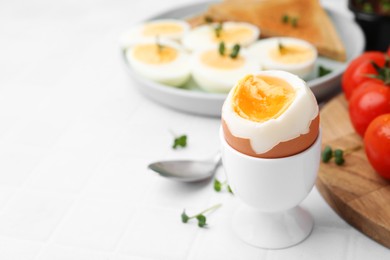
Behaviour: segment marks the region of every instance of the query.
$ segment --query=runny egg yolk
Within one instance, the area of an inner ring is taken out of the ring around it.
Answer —
[[[240,42],[244,39],[248,39],[252,37],[253,33],[251,29],[244,27],[236,27],[232,28],[223,28],[218,36],[213,32],[214,38],[212,39],[216,42],[220,42],[223,41],[229,43],[235,43]]]
[[[183,30],[182,26],[181,26],[178,24],[166,22],[164,23],[160,23],[146,24],[143,29],[143,35],[146,36],[166,35],[169,34],[181,33]]]
[[[178,53],[175,49],[165,45],[164,46],[155,44],[141,44],[136,46],[135,46],[133,51],[134,55],[134,57],[138,60],[148,64],[163,64],[171,62],[176,59]]]
[[[244,65],[245,59],[241,56],[239,56],[233,59],[228,55],[222,55],[218,52],[214,50],[210,50],[203,53],[202,52],[201,58],[201,62],[206,65],[213,68],[220,69],[226,69],[226,70],[239,68],[240,67]]]
[[[283,45],[283,47],[282,48],[278,47],[274,48],[275,49],[270,50],[269,54],[271,58],[275,61],[286,64],[291,64],[304,62],[313,59],[315,55],[313,51],[309,48],[304,46],[294,45]]]
[[[256,122],[264,122],[268,120],[278,118],[288,108],[295,98],[295,91],[291,85],[284,80],[279,78],[267,76],[258,76],[248,75],[239,82],[233,94],[232,101],[232,107],[235,113],[245,119]]]

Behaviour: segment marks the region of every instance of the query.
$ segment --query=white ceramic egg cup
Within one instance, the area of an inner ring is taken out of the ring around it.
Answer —
[[[227,144],[224,138],[222,129],[220,131],[220,137],[222,145],[222,160],[229,184],[235,194],[243,203],[236,211],[233,216],[232,223],[233,230],[244,242],[257,247],[269,249],[279,249],[289,247],[299,243],[309,236],[312,230],[314,223],[312,216],[298,205],[309,193],[313,187],[316,179],[320,161],[321,145],[321,130],[313,145],[301,153],[288,157],[272,159],[264,159],[248,156],[237,151]]]

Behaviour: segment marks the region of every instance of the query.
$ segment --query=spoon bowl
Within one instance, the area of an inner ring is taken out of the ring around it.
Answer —
[[[161,161],[152,163],[148,165],[148,168],[156,172],[161,176],[177,181],[184,182],[196,182],[208,179],[212,177],[215,173],[218,168],[221,164],[221,155],[218,153],[213,159],[205,160],[179,160]]]

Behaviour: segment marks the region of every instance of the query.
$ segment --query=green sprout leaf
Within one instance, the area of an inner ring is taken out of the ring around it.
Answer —
[[[218,39],[221,35],[223,28],[223,27],[222,23],[219,23],[215,26],[214,31],[216,36]]]
[[[212,23],[213,21],[212,17],[208,16],[205,16],[204,19],[204,21],[208,24]]]
[[[222,188],[222,184],[219,180],[215,179],[214,182],[214,190],[218,192],[220,192]]]
[[[229,193],[233,194],[233,193],[227,181],[227,180],[223,182],[219,181],[216,177],[214,180],[213,187],[216,192],[220,192],[224,189],[228,191]]]
[[[343,151],[340,149],[336,149],[334,152],[334,156],[337,157],[343,157]]]
[[[341,150],[343,149],[339,149],[331,150],[333,149],[329,146],[326,146],[322,152],[321,157],[322,155],[322,162],[327,163],[332,159],[334,159],[335,164],[340,166],[344,164],[345,162],[344,156],[353,152],[361,149],[362,147],[362,145],[357,145],[357,146],[347,149]]]
[[[200,214],[196,216],[196,218],[198,221],[198,226],[201,227],[201,228],[206,226],[207,224],[206,222],[207,218],[202,214]]]
[[[239,44],[235,44],[233,47],[232,51],[230,55],[231,58],[234,59],[238,57],[240,49],[240,45]]]
[[[183,212],[181,215],[181,219],[183,223],[187,223],[190,218],[186,213],[184,209]]]
[[[318,76],[321,77],[326,75],[332,72],[333,71],[329,69],[324,67],[325,66],[320,65],[318,68]]]
[[[178,149],[176,148],[181,147],[183,148],[187,146],[187,137],[186,135],[182,135],[178,137],[175,137],[174,142],[172,146],[173,149]]]
[[[335,157],[335,163],[340,166],[341,165],[343,165],[345,161],[343,157]]]
[[[164,47],[165,46],[161,44],[159,37],[159,35],[156,35],[156,43],[158,50],[159,53],[161,53]]]
[[[289,22],[289,16],[285,14],[285,15],[282,16],[282,22],[286,24],[287,23]]]
[[[299,18],[295,17],[291,19],[291,23],[292,27],[297,27],[298,25],[298,19]]]
[[[284,14],[281,18],[281,22],[285,24],[286,24],[290,23],[293,28],[294,26],[294,28],[298,26],[298,19],[299,21],[298,17],[291,17],[286,14]]]
[[[322,161],[325,163],[329,162],[333,156],[333,152],[331,147],[330,146],[326,146],[323,151],[322,154]]]
[[[344,164],[345,160],[344,159],[344,155],[343,150],[339,149],[336,149],[334,152],[335,162],[337,165],[341,165]]]
[[[222,204],[217,204],[213,206],[204,210],[193,216],[188,216],[184,209],[181,215],[181,221],[184,223],[189,223],[187,222],[191,219],[195,219],[196,218],[198,222],[198,226],[202,228],[206,226],[208,224],[206,223],[207,219],[206,216],[204,214],[215,210],[222,206]]]
[[[280,40],[278,43],[278,49],[281,55],[282,54],[283,54],[284,49],[285,51],[285,47],[281,42]]]
[[[225,53],[225,45],[223,41],[221,43],[220,41],[218,52],[219,50],[219,53],[222,57]]]

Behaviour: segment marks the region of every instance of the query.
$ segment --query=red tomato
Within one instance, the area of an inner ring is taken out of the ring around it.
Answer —
[[[364,141],[365,151],[368,159],[370,163],[377,172],[385,178],[390,179],[390,114],[384,114],[379,116],[372,121],[368,127],[364,137]]]
[[[362,82],[366,81],[371,79],[365,75],[370,74],[377,74],[377,73],[371,62],[376,62],[379,66],[383,66],[385,62],[385,53],[377,51],[370,51],[364,53],[352,61],[347,68],[342,77],[342,88],[344,92],[346,99],[349,100],[352,94],[359,84],[364,83]]]
[[[353,94],[350,100],[349,105],[349,113],[352,124],[359,135],[363,137],[366,130],[369,124],[378,116],[386,113],[390,113],[390,86],[385,85],[384,83],[378,80],[370,80],[372,81],[367,81],[361,84],[358,88]]]

